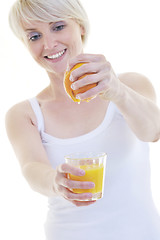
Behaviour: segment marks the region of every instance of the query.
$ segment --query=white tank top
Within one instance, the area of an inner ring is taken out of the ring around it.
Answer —
[[[49,209],[45,225],[46,239],[49,240],[89,240],[87,239],[96,240],[160,240],[160,218],[154,205],[151,192],[150,179],[149,147],[147,143],[140,141],[129,128],[123,117],[115,105],[111,102],[108,107],[105,117],[101,124],[94,130],[84,135],[78,137],[65,139],[60,139],[45,133],[45,129],[43,117],[41,110],[36,98],[29,100],[37,119],[38,127],[41,137],[43,145],[47,153],[50,162],[53,168],[55,168],[64,162],[64,156],[73,152],[95,151],[106,152],[107,156],[106,173],[103,198],[91,205],[86,207],[77,207],[68,201],[61,197],[57,197],[49,198]]]

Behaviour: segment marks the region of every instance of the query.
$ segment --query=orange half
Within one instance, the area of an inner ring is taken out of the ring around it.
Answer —
[[[71,82],[69,78],[70,78],[70,76],[71,72],[84,64],[86,63],[79,63],[75,65],[69,72],[67,70],[64,77],[64,84],[65,90],[69,97],[75,102],[80,102],[81,100],[76,98],[76,95],[80,93],[83,93],[92,88],[97,86],[97,83],[93,83],[80,88],[76,90],[73,90],[71,87],[72,82]],[[85,74],[79,78],[77,79],[79,80],[88,75],[93,74],[91,73],[87,74]],[[92,96],[91,98],[88,98],[81,101],[85,101],[87,102],[93,98]]]

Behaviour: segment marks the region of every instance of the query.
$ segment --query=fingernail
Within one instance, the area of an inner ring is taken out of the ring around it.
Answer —
[[[95,187],[95,183],[91,182],[93,183],[90,183],[90,187],[93,188]]]
[[[74,83],[73,85],[72,83],[71,88],[74,90],[76,90]]]
[[[88,198],[92,198],[92,193],[88,193],[87,196]]]
[[[85,175],[85,171],[84,170],[80,170],[79,172],[80,176],[81,176]]]
[[[71,74],[69,78],[72,83],[74,81],[72,76]]]
[[[81,100],[80,96],[78,95],[76,95],[76,99]]]

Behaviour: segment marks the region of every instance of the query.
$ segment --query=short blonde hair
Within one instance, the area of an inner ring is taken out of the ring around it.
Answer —
[[[37,21],[46,22],[55,22],[66,19],[70,18],[75,20],[78,24],[84,28],[85,33],[82,37],[83,42],[85,42],[87,38],[89,30],[89,23],[87,15],[79,0],[17,0],[13,5],[10,10],[9,17],[9,23],[11,28],[14,33],[19,39],[23,41],[23,35],[24,31],[23,26],[23,22]]]

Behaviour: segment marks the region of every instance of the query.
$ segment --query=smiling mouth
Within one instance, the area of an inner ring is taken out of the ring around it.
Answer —
[[[57,59],[63,55],[66,51],[66,49],[63,50],[53,55],[45,56],[45,58],[50,59]]]

